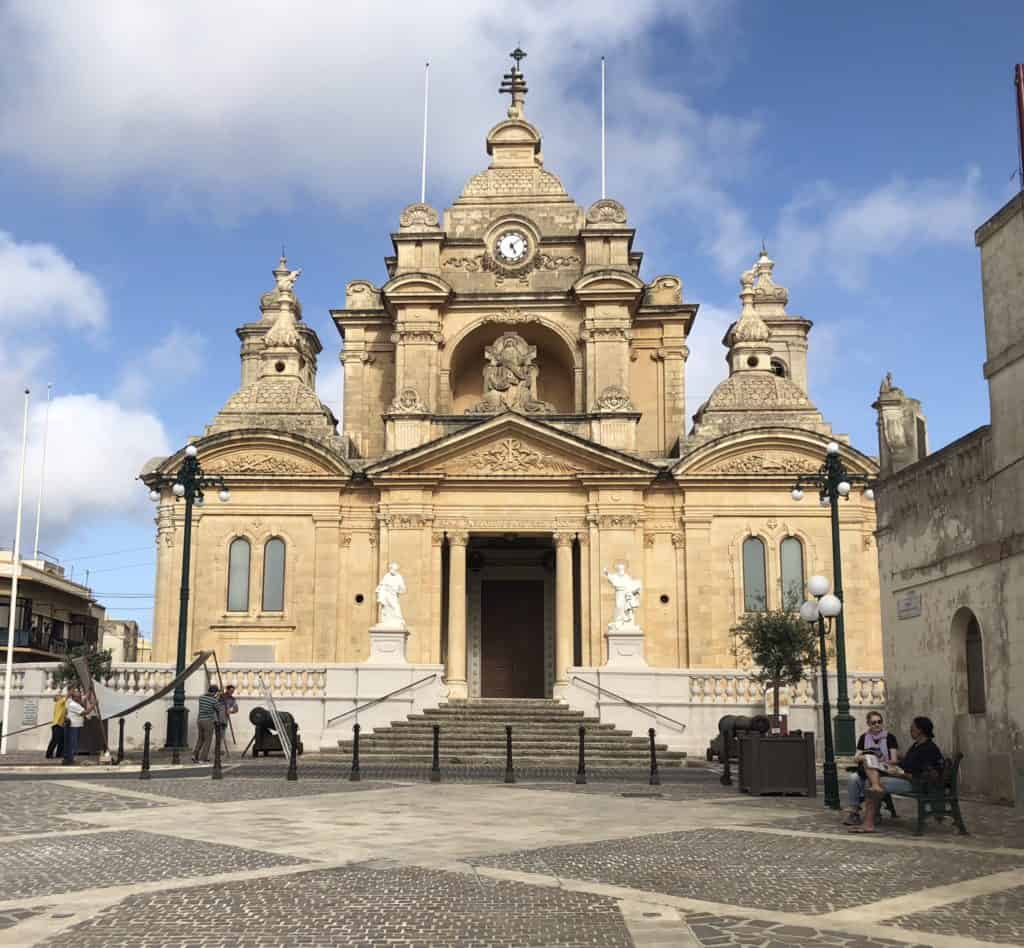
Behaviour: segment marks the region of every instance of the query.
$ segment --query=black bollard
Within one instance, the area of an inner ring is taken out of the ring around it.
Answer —
[[[291,725],[290,742],[290,756],[289,765],[286,777],[288,781],[298,781],[297,766],[298,728],[297,722],[293,720]]]
[[[150,771],[150,734],[152,726],[150,722],[144,723],[144,739],[143,754],[140,775],[140,780],[148,780],[151,778]]]
[[[585,765],[585,726],[579,726],[579,755],[578,768],[575,780],[576,784],[587,784]]]
[[[349,781],[358,782],[361,778],[360,774],[359,755],[359,743],[360,725],[357,723],[353,725],[353,753],[352,766]]]
[[[650,750],[650,772],[649,785],[660,785],[661,781],[658,772],[658,768],[655,743],[655,728],[650,728],[648,732],[649,736]]]
[[[433,728],[433,744],[432,767],[430,774],[430,782],[441,782],[441,776],[439,762],[439,743],[440,725],[434,723]]]
[[[214,759],[211,779],[216,780],[223,780],[221,750],[222,744],[223,726],[219,722],[215,722],[214,751]]]
[[[504,781],[507,785],[515,782],[512,758],[512,725],[506,725],[506,767]]]
[[[124,761],[124,742],[125,720],[122,716],[118,721],[119,727],[117,762],[118,765]]]

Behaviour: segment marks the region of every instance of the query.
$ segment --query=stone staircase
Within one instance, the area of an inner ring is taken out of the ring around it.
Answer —
[[[578,761],[578,728],[586,727],[585,746],[587,769],[640,769],[649,767],[649,739],[599,721],[552,699],[471,699],[467,701],[451,701],[360,737],[360,761],[362,765],[431,765],[434,724],[440,725],[440,763],[443,768],[450,765],[504,766],[506,743],[505,725],[513,726],[513,766],[576,768]],[[666,745],[656,743],[659,767],[685,767],[685,753],[668,751]],[[352,755],[352,738],[337,741],[342,754]]]

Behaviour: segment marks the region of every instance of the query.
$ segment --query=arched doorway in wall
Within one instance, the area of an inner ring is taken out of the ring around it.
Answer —
[[[951,638],[954,655],[955,685],[955,709],[957,714],[984,715],[987,708],[987,695],[988,691],[984,657],[984,646],[981,626],[975,613],[969,607],[961,607],[954,615],[951,625]]]
[[[486,362],[484,351],[506,333],[516,333],[530,346],[536,347],[537,387],[536,399],[552,404],[557,413],[573,413],[575,408],[576,365],[573,353],[563,336],[556,330],[538,321],[525,323],[484,322],[474,327],[457,339],[447,368],[450,414],[460,415],[480,401],[483,395],[483,372]]]

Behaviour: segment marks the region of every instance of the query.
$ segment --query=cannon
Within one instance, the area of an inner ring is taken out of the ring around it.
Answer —
[[[256,729],[253,741],[253,758],[258,757],[261,750],[265,758],[272,752],[284,753],[279,736],[275,732],[275,723],[273,717],[269,711],[262,707],[254,707],[249,715],[249,719]],[[290,735],[294,719],[289,712],[277,712],[282,726]],[[303,754],[303,743],[298,739],[297,744],[297,754]]]
[[[719,735],[710,742],[706,756],[709,763],[716,755],[724,766],[723,773],[720,779],[721,785],[732,785],[731,770],[731,760],[739,755],[736,741],[739,735],[752,732],[766,734],[770,729],[770,719],[764,715],[756,715],[751,717],[735,715],[725,715],[718,722]]]

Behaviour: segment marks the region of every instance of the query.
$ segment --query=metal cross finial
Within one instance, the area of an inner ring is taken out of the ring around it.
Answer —
[[[526,58],[527,54],[517,45],[516,49],[509,54],[515,61],[514,71],[519,72],[522,59]]]

